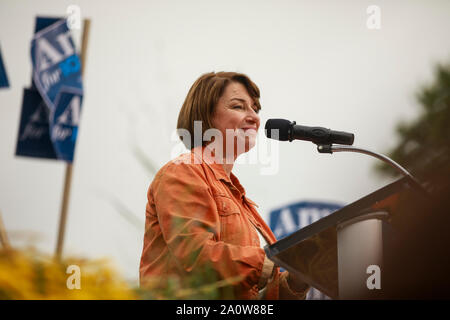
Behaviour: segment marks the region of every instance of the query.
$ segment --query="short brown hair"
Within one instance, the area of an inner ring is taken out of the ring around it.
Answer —
[[[190,89],[183,104],[178,117],[177,129],[185,129],[190,133],[191,137],[190,146],[187,141],[183,141],[181,134],[180,137],[186,147],[191,149],[196,147],[194,139],[194,121],[202,121],[202,138],[205,131],[213,127],[211,122],[216,106],[226,87],[232,82],[239,82],[245,86],[249,94],[253,99],[258,109],[262,109],[259,102],[260,94],[259,89],[253,81],[245,74],[233,72],[212,72],[201,75],[195,82]],[[201,140],[203,146],[206,143]]]

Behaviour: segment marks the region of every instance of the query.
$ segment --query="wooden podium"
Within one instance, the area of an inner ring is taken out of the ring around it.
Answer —
[[[265,248],[267,256],[278,265],[292,273],[305,282],[321,291],[333,299],[374,299],[383,298],[383,258],[391,256],[391,241],[396,235],[391,223],[396,219],[398,205],[405,193],[410,195],[417,192],[409,185],[407,178],[402,178],[346,206],[314,223],[309,225]],[[417,197],[422,196],[417,193]]]

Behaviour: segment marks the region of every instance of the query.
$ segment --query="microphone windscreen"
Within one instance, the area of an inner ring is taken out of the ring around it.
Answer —
[[[292,124],[289,120],[281,119],[268,119],[265,125],[265,133],[268,138],[270,138],[282,141],[288,141],[291,134],[292,128]],[[277,138],[276,132],[271,131],[273,130],[278,130],[278,136]]]

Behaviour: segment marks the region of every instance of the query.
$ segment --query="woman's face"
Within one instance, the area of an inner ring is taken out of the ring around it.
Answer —
[[[260,124],[260,119],[258,113],[258,109],[254,101],[247,91],[244,85],[238,82],[231,82],[225,89],[216,106],[212,120],[213,126],[221,132],[223,137],[223,150],[225,155],[226,146],[230,139],[234,140],[233,158],[236,158],[240,153],[249,151],[256,144],[256,137]],[[227,129],[231,129],[235,133],[234,137],[227,134]],[[231,157],[228,153],[232,150],[227,150],[227,158]],[[241,148],[237,148],[240,143]]]

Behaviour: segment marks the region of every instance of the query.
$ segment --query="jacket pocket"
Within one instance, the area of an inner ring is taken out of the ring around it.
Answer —
[[[243,232],[240,228],[240,224],[241,218],[239,206],[228,196],[215,196],[219,216],[220,222],[220,240],[226,242],[232,242],[236,235],[236,232]]]
[[[240,210],[238,206],[230,197],[226,196],[217,196],[215,197],[218,210],[220,216],[226,216],[234,214],[239,214]]]

